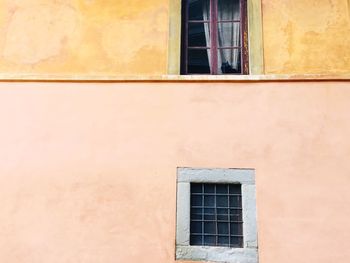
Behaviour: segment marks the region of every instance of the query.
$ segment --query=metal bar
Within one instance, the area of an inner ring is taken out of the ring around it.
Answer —
[[[191,219],[192,222],[213,222],[228,223],[243,223],[243,221],[235,221],[223,220],[219,220],[213,219],[215,220],[211,220],[203,219],[205,220],[197,219]]]
[[[230,216],[228,215],[233,216],[233,214],[232,214],[216,214],[219,216]],[[208,216],[213,215],[215,214],[209,213],[204,213],[203,215]],[[202,213],[192,213],[190,214],[195,215],[199,216],[197,215],[202,215]],[[228,208],[219,208],[222,209],[228,209]],[[240,214],[234,214],[237,215],[242,215]],[[229,210],[230,209],[232,208],[229,208]]]
[[[217,206],[216,201],[217,203],[216,192],[216,185],[214,185],[214,205],[215,209],[214,207],[215,227],[215,231],[216,235],[215,242],[216,246],[218,243],[218,225],[217,212],[217,208],[216,208]]]
[[[229,194],[221,193],[217,193],[214,195],[220,196],[225,196],[229,195],[230,196],[243,196],[240,194]],[[215,194],[213,193],[192,193],[192,195],[207,195],[205,196],[209,195],[213,195]]]
[[[226,208],[239,210],[243,209],[240,207],[216,207],[217,209],[228,209]],[[214,209],[215,207],[211,206],[212,207],[204,206],[192,206],[192,208],[199,208],[197,209],[201,208],[205,208]]]
[[[229,218],[228,229],[228,233],[230,237],[231,236],[231,223],[230,208],[230,188],[228,185],[228,197],[227,195],[228,203],[228,208],[229,206],[228,211]],[[229,236],[228,240],[229,240],[229,246],[231,246],[231,239]]]
[[[196,236],[200,236],[203,234],[201,233],[191,233],[191,235]],[[242,235],[231,235],[231,237],[237,237],[239,238],[244,236]],[[223,237],[229,237],[228,235],[220,234],[218,234],[218,236]],[[204,236],[216,236],[216,234],[204,234]]]
[[[202,184],[202,194],[203,192],[202,201],[203,206],[202,211],[202,245],[204,245],[204,214],[203,216],[204,212],[204,184]]]

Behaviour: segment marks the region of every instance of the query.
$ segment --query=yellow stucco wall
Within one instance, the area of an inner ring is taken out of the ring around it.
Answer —
[[[287,74],[294,73],[300,74],[317,73],[350,73],[350,17],[349,0],[263,0],[263,14],[265,57],[265,73]]]
[[[145,1],[135,0],[106,0],[102,1],[88,0],[63,0],[59,1],[41,0],[0,0],[0,72],[31,73],[114,74],[128,75],[135,74],[162,74],[166,72],[168,13],[168,1],[162,0],[149,0]]]
[[[0,0],[0,73],[21,73],[48,74],[101,75],[159,75],[167,73],[169,22],[169,0],[107,0],[103,1],[91,0]],[[339,73],[350,73],[350,21],[348,0],[263,0],[263,26],[265,74]]]

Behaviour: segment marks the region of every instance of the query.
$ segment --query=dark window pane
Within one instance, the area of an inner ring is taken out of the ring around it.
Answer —
[[[208,54],[209,50],[203,49],[188,49],[188,73],[198,73],[209,74],[210,72],[209,62],[208,58]]]
[[[190,238],[190,244],[193,245],[202,245],[202,236],[200,235],[191,235]]]
[[[243,235],[243,232],[242,223],[231,223],[230,226],[231,235]]]
[[[238,0],[218,0],[218,21],[227,20],[239,20],[240,18],[240,1]]]
[[[227,235],[229,234],[229,224],[227,223],[220,223],[222,222],[218,223],[218,234]]]
[[[230,215],[233,215],[242,216],[242,209],[230,209]]]
[[[239,184],[233,184],[229,186],[229,193],[232,194],[241,194],[241,185]]]
[[[218,184],[216,188],[217,193],[223,194],[227,194],[228,192],[228,185],[224,184]]]
[[[202,220],[202,213],[200,212],[201,213],[197,213],[191,212],[191,219]]]
[[[242,45],[241,44],[240,23],[238,22],[232,23],[234,22],[225,22],[221,23],[218,23],[218,35],[217,39],[218,43],[218,47],[239,47]]]
[[[230,237],[231,248],[232,247],[243,247],[243,237]]]
[[[205,222],[204,225],[204,233],[207,234],[216,234],[216,226],[214,222]]]
[[[215,215],[215,209],[213,208],[205,208],[204,211],[205,214],[210,214]]]
[[[224,215],[228,214],[228,209],[220,208],[218,209],[217,210],[217,214],[220,215]]]
[[[241,50],[239,49],[218,49],[218,73],[221,74],[240,74],[241,72]]]
[[[204,196],[204,206],[209,207],[214,207],[215,205],[215,199],[214,195],[206,195],[208,196]]]
[[[207,193],[214,193],[215,189],[214,187],[216,186],[213,184],[205,184],[204,187],[204,192]]]
[[[202,196],[200,195],[191,195],[191,206],[202,206]]]
[[[217,220],[220,221],[228,221],[229,220],[228,215],[217,215]]]
[[[191,213],[194,214],[202,214],[202,208],[191,208]]]
[[[190,232],[193,234],[198,234],[202,233],[202,222],[191,222],[190,228]]]
[[[204,236],[204,245],[209,246],[215,246],[216,244],[216,237],[214,236]]]
[[[188,26],[188,46],[191,47],[209,47],[210,45],[209,25],[209,23],[189,23]]]
[[[210,15],[209,14],[209,10],[210,6],[209,4],[209,0],[189,0],[189,20],[209,20]]]
[[[205,214],[204,216],[204,220],[215,220],[216,219],[214,214]]]
[[[217,207],[228,207],[228,197],[227,195],[223,195],[221,196],[217,196],[216,199],[217,202],[216,203]]]
[[[231,196],[229,197],[230,207],[241,207],[242,205],[241,200],[241,196]]]
[[[233,221],[242,221],[242,210],[234,209],[230,209],[230,220]]]
[[[232,214],[230,217],[230,221],[233,222],[241,222],[242,221],[242,217],[237,215],[232,216]]]
[[[228,246],[229,244],[229,237],[227,236],[219,236],[218,239],[218,245],[223,246]]]
[[[191,186],[191,193],[202,193],[202,184],[198,184],[192,183]]]

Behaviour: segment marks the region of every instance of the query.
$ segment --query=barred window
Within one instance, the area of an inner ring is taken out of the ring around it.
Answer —
[[[237,247],[243,247],[243,230],[242,211],[241,188],[241,184],[221,184],[199,183],[191,183],[191,198],[190,229],[190,245],[214,246]]]
[[[235,263],[258,263],[258,250],[256,220],[255,179],[255,173],[253,169],[224,169],[178,168],[177,187],[176,251],[176,260],[183,260]]]

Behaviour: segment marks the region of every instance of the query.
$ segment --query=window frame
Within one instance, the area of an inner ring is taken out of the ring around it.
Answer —
[[[248,33],[249,63],[249,75],[245,75],[249,78],[248,76],[265,74],[264,73],[263,36],[262,7],[261,0],[247,0],[247,11],[249,32]],[[182,0],[169,0],[169,24],[168,47],[168,58],[167,75],[180,75],[181,61],[181,37],[182,9]],[[245,76],[243,75],[186,75],[189,76],[196,76],[196,79],[211,80],[209,79],[220,80],[233,80],[240,76]]]
[[[208,21],[202,23],[209,23],[210,27],[210,47],[190,47],[188,44],[188,27],[189,23],[200,23],[203,21],[195,21],[189,20],[188,13],[189,15],[189,0],[182,0],[181,43],[181,69],[180,71],[182,75],[194,75],[209,74],[207,73],[188,73],[188,49],[210,49],[210,75],[249,75],[249,60],[248,37],[248,25],[247,4],[247,0],[238,0],[240,5],[240,17],[239,21],[240,25],[240,39],[241,47],[229,47],[232,48],[237,48],[241,49],[241,73],[230,73],[218,74],[218,50],[221,49],[218,45],[218,23],[220,22],[218,19],[218,0],[208,0],[209,2],[210,17]]]
[[[255,172],[253,169],[206,169],[184,168],[177,168],[177,210],[176,233],[176,260],[195,260],[221,262],[233,263],[237,262],[244,263],[258,263],[257,223],[256,223]],[[208,246],[196,246],[190,245],[190,195],[191,197],[190,186],[191,183],[214,183],[241,184],[242,198],[243,234],[243,248]]]

